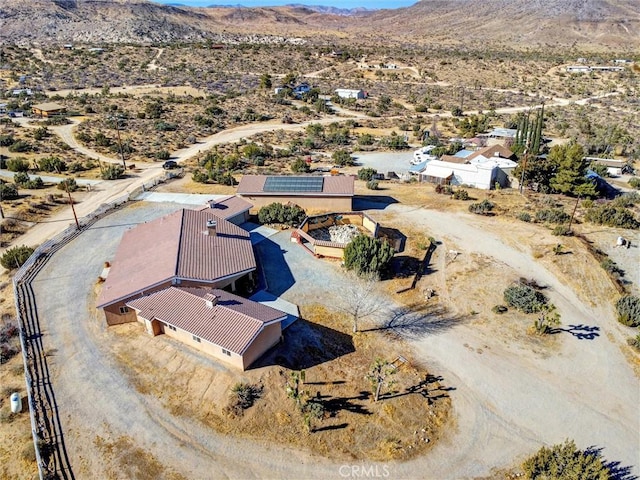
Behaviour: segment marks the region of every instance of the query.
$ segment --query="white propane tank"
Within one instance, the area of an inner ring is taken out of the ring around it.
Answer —
[[[11,412],[14,413],[20,413],[22,410],[22,404],[20,394],[17,392],[15,392],[11,394],[10,398],[10,402]]]

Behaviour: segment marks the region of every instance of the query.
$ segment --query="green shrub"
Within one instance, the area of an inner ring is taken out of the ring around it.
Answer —
[[[67,165],[65,161],[56,156],[51,156],[49,157],[44,157],[37,160],[38,170],[46,172],[55,172],[60,173],[67,170]]]
[[[343,166],[350,166],[354,165],[355,161],[349,152],[345,150],[337,150],[332,154],[332,158],[336,165]]]
[[[5,183],[0,181],[0,198],[7,200],[13,200],[19,198],[18,190],[16,185],[12,183]]]
[[[627,339],[627,343],[636,350],[640,352],[640,333],[638,333],[635,337],[631,337]]]
[[[8,147],[9,151],[12,152],[26,152],[32,150],[32,146],[31,144],[24,140],[18,140]]]
[[[104,180],[115,180],[121,177],[124,173],[124,167],[118,164],[110,164],[103,168],[101,174],[101,178]]]
[[[353,270],[358,274],[377,274],[386,269],[392,259],[394,254],[394,250],[388,243],[381,240],[364,235],[358,235],[346,247],[344,253],[344,265],[349,270]]]
[[[10,135],[0,135],[0,147],[8,147],[12,145],[15,141],[14,137]]]
[[[360,180],[367,181],[367,182],[373,179],[374,175],[377,174],[377,170],[372,168],[360,168],[357,173],[359,181]]]
[[[21,157],[16,157],[14,158],[10,158],[6,160],[6,167],[9,171],[16,172],[25,172],[29,170],[29,162],[25,159]]]
[[[166,150],[162,150],[155,153],[155,157],[157,160],[164,161],[169,159],[170,157],[170,152],[169,152]]]
[[[636,177],[631,177],[628,182],[629,186],[635,189],[640,189],[640,178]]]
[[[379,190],[379,182],[376,180],[371,180],[366,183],[366,185],[367,189],[372,190]]]
[[[481,202],[469,205],[469,210],[470,212],[482,215],[489,215],[495,206],[493,203],[486,199]]]
[[[241,382],[236,384],[231,388],[229,403],[226,409],[226,412],[234,416],[242,416],[245,410],[251,407],[262,394],[262,387]]]
[[[292,171],[296,173],[307,173],[310,171],[310,167],[308,163],[303,159],[302,158],[298,158],[291,162],[290,166]]]
[[[556,225],[552,230],[552,235],[557,236],[568,236],[572,235],[571,229],[570,231],[567,225]]]
[[[631,191],[618,196],[610,204],[615,207],[632,207],[640,201],[640,193],[635,191]]]
[[[517,219],[527,223],[531,222],[532,218],[530,214],[527,212],[519,212],[516,217]]]
[[[7,249],[0,257],[0,263],[5,269],[10,270],[17,268],[23,265],[32,254],[35,249],[22,245],[24,246],[17,246]]]
[[[457,200],[468,200],[469,196],[467,191],[463,189],[459,189],[453,192],[453,198]]]
[[[584,217],[586,221],[600,225],[605,225],[613,227],[619,227],[623,228],[636,229],[640,226],[640,222],[636,219],[631,211],[623,207],[615,207],[609,204],[595,207],[588,209],[585,214]]]
[[[201,183],[207,183],[209,180],[209,176],[207,171],[202,169],[195,169],[192,173],[192,179],[194,182]]]
[[[507,305],[525,313],[532,313],[539,312],[547,302],[546,297],[540,292],[528,285],[522,283],[518,283],[508,287],[504,292],[504,299]]]
[[[581,206],[584,208],[589,209],[587,208],[592,208],[594,204],[593,200],[589,199],[586,199],[581,202]]]
[[[14,174],[13,180],[16,185],[23,187],[30,181],[30,177],[27,173],[23,171],[20,171]]]
[[[582,451],[577,448],[574,442],[568,440],[561,444],[557,444],[550,447],[543,447],[535,454],[524,462],[522,466],[526,478],[532,480],[608,480],[612,478],[609,470],[602,458],[599,450],[587,451]]]
[[[272,203],[261,208],[258,213],[259,222],[263,224],[270,224],[274,223],[285,224],[291,226],[299,225],[304,219],[306,215],[303,209],[296,205],[285,205],[278,203]]]
[[[616,304],[616,308],[618,316],[618,321],[623,324],[628,326],[635,327],[640,326],[640,297],[629,295],[625,295],[618,300]]]
[[[73,192],[79,189],[79,187],[76,182],[74,178],[68,178],[58,183],[57,188],[60,190],[66,191]]]
[[[541,210],[536,213],[536,220],[540,222],[546,222],[559,224],[567,222],[570,219],[570,215],[569,215],[559,208],[553,208],[551,209],[545,209]]]
[[[175,131],[177,130],[177,126],[175,123],[160,121],[155,124],[155,129],[158,131]]]
[[[620,276],[624,276],[624,271],[620,269],[616,263],[614,261],[609,258],[606,258],[600,262],[600,266],[606,271],[611,274],[612,274]]]

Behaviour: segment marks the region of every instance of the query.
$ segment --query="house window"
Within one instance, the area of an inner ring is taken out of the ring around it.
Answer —
[[[201,339],[195,335],[192,335],[192,339],[197,342],[200,343],[201,341]]]
[[[223,348],[222,351],[222,353],[228,356],[231,356],[231,352],[230,351]]]
[[[125,314],[129,312],[129,308],[126,306],[122,306],[119,308],[120,314]]]

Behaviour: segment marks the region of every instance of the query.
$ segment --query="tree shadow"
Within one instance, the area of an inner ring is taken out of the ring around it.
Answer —
[[[428,373],[423,380],[416,384],[405,388],[405,390],[401,392],[391,393],[386,393],[379,398],[394,398],[414,394],[418,394],[424,397],[430,405],[437,400],[443,398],[447,398],[450,396],[447,392],[455,390],[457,389],[454,387],[445,387],[440,384],[443,380],[443,376],[435,376]]]
[[[251,369],[267,366],[278,365],[293,370],[307,369],[335,359],[355,351],[352,336],[325,326],[300,318],[286,329],[283,333],[283,340],[252,365]],[[330,383],[335,384],[342,381],[338,380]]]
[[[589,326],[580,324],[582,325],[568,325],[568,328],[561,328],[559,327],[550,329],[548,334],[558,334],[564,332],[570,333],[573,336],[580,340],[593,340],[601,335],[598,333],[600,329],[598,326]]]
[[[371,210],[384,210],[388,206],[399,202],[396,199],[390,196],[384,195],[357,195],[353,197],[352,207],[354,211]]]
[[[359,396],[349,397],[331,397],[327,399],[322,399],[322,403],[327,412],[332,416],[336,415],[341,411],[346,411],[357,414],[366,415],[370,415],[372,414],[364,405],[355,402],[358,401],[362,402],[368,400],[371,396],[371,392],[360,392]]]
[[[313,428],[311,431],[312,433],[316,433],[318,432],[335,430],[347,428],[349,424],[347,423],[340,423],[342,424],[330,425],[326,426],[317,428]]]
[[[638,476],[632,473],[633,466],[624,466],[620,461],[607,461],[602,454],[604,447],[591,446],[584,450],[586,454],[594,455],[600,459],[605,467],[609,470],[609,478],[612,480],[639,480]]]
[[[464,322],[469,317],[466,315],[451,315],[443,306],[434,306],[426,305],[421,303],[393,308],[386,312],[381,322],[378,326],[368,329],[362,330],[363,332],[370,331],[383,331],[388,334],[399,337],[411,338],[415,339],[420,338],[428,334],[436,334],[449,329],[456,325]]]

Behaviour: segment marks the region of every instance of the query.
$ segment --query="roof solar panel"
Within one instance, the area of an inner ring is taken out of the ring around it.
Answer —
[[[267,177],[263,189],[264,192],[322,192],[323,188],[323,177],[299,177],[276,176],[272,177]]]

